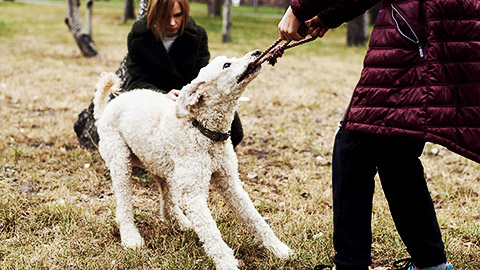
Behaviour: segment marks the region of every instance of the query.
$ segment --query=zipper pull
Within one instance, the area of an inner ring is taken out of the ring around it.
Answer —
[[[424,56],[422,45],[421,43],[418,43],[420,57],[423,58]]]

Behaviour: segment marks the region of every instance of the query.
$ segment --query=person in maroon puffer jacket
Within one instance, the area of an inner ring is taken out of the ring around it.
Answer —
[[[396,227],[412,258],[413,264],[409,269],[452,269],[451,265],[446,263],[445,249],[432,201],[425,181],[423,167],[419,159],[426,141],[440,144],[459,154],[480,163],[480,0],[384,0],[372,33],[362,73],[335,139],[332,167],[333,197],[334,247],[336,251],[334,262],[338,269],[367,269],[371,262],[371,219],[374,188],[374,176],[378,172]],[[313,36],[323,36],[328,29],[337,27],[361,14],[380,1],[373,0],[291,0],[290,6],[279,24],[280,37],[285,40],[300,40],[297,30],[303,21],[310,21],[309,33]]]

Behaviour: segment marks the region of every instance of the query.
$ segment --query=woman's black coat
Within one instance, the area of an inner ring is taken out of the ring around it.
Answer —
[[[193,19],[190,19],[186,26],[183,34],[177,37],[172,46],[170,52],[167,52],[161,40],[156,40],[151,30],[147,29],[146,23],[146,16],[145,16],[133,24],[132,29],[128,36],[127,79],[127,90],[138,89],[140,88],[158,90],[164,93],[168,93],[171,89],[180,89],[191,81],[197,76],[200,69],[208,64],[210,56],[206,31],[200,26],[195,23]]]

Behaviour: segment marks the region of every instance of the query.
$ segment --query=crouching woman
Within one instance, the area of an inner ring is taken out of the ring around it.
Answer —
[[[175,101],[182,87],[191,82],[198,74],[200,69],[208,64],[210,57],[207,34],[203,27],[199,26],[189,15],[189,0],[148,0],[147,15],[135,22],[128,36],[127,77],[126,91],[139,88],[150,89],[164,93],[171,99]],[[237,113],[235,113],[231,131],[231,138],[234,147],[239,144],[243,137],[243,132],[241,123]]]

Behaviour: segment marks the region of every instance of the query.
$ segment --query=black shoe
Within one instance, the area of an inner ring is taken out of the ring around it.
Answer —
[[[405,258],[407,259],[402,259],[393,263],[393,270],[414,270],[416,269],[411,258]],[[453,270],[453,268],[452,264],[448,263],[443,264],[445,270]],[[437,267],[441,267],[440,265]]]
[[[414,267],[413,262],[411,258],[406,258],[394,262],[393,265],[393,270],[409,270],[414,269]]]

